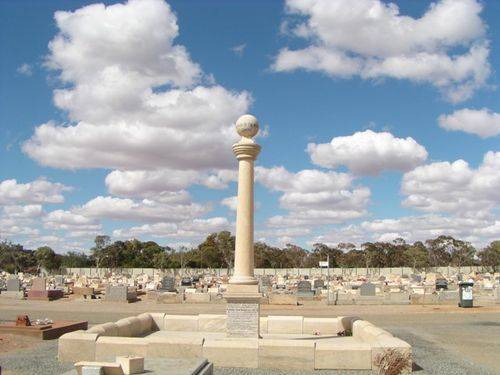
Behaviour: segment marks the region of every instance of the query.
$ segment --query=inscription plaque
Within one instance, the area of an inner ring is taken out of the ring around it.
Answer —
[[[227,337],[258,337],[259,333],[259,303],[227,303]]]

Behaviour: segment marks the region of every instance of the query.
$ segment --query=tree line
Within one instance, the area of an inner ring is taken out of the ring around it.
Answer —
[[[336,247],[317,242],[309,250],[293,244],[288,244],[284,247],[274,247],[262,242],[255,243],[255,268],[309,268],[318,267],[319,262],[329,259],[330,267],[352,268],[357,267],[411,267],[415,269],[443,266],[469,266],[478,265],[486,267],[494,272],[500,269],[500,241],[494,241],[479,251],[469,243],[449,236],[440,236],[434,239],[409,243],[402,239],[397,239],[391,242],[367,242],[359,246],[349,243],[340,243]],[[196,247],[175,249],[167,246],[161,246],[153,241],[140,241],[136,239],[112,242],[109,236],[103,235],[96,236],[93,246],[88,253],[72,251],[61,255],[47,245],[31,251],[21,245],[5,241],[0,242],[0,269],[12,273],[16,271],[36,273],[42,268],[54,272],[63,267],[146,268],[166,269],[171,268],[233,268],[234,258],[235,238],[228,230],[208,235],[206,239]]]

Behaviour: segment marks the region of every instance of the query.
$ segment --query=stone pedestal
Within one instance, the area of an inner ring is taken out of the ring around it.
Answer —
[[[223,295],[227,302],[227,310],[226,331],[227,337],[235,337],[258,338],[260,325],[260,300],[262,296],[258,291],[258,285],[228,285],[228,291]]]

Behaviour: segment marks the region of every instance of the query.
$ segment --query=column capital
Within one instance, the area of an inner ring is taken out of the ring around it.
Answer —
[[[242,142],[240,141],[232,146],[233,152],[238,160],[250,159],[255,160],[260,152],[261,146],[253,142],[254,141],[248,142]]]

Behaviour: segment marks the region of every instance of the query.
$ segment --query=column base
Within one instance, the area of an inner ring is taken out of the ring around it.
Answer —
[[[227,302],[226,337],[249,337],[258,338],[260,326],[260,300],[262,296],[258,291],[258,285],[228,285],[228,289],[224,296]]]
[[[229,284],[240,285],[256,285],[258,284],[258,280],[253,276],[244,276],[234,275],[229,279]]]

